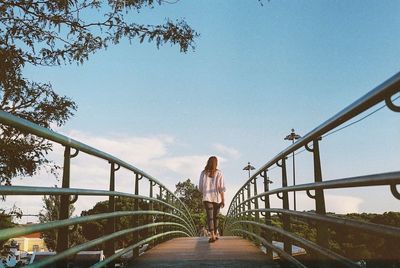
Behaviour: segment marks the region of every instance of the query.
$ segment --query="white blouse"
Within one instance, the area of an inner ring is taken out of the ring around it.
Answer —
[[[215,178],[214,178],[207,176],[206,172],[203,170],[200,175],[199,184],[199,190],[203,195],[202,201],[205,201],[217,203],[221,203],[222,201],[221,193],[226,191],[222,172],[218,169],[216,172]]]

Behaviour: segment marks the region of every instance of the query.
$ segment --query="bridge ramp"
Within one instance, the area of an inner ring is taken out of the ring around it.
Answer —
[[[180,268],[187,267],[193,268],[198,267],[227,267],[231,268],[246,267],[279,268],[276,263],[268,261],[265,254],[257,247],[249,241],[239,237],[231,236],[225,236],[213,243],[208,243],[208,237],[194,237],[176,238],[160,244],[146,252],[131,263],[128,267],[176,267]]]

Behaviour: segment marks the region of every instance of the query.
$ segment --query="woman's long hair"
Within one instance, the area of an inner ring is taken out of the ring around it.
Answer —
[[[214,178],[216,174],[218,162],[217,157],[213,156],[212,156],[208,159],[207,164],[204,169],[205,173],[210,177]]]

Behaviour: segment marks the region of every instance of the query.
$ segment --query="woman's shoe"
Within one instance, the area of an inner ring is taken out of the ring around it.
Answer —
[[[217,239],[209,238],[208,242],[211,243],[215,242],[216,240]]]

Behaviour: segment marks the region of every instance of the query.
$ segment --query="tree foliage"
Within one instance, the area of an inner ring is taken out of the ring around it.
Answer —
[[[14,227],[15,225],[12,220],[13,216],[14,217],[20,218],[22,214],[22,211],[18,208],[14,206],[14,207],[9,210],[6,210],[2,208],[0,208],[0,230],[8,228]],[[2,240],[4,241],[0,241],[0,257],[3,256],[7,256],[8,252],[3,246],[7,241]]]
[[[121,39],[155,42],[157,47],[166,43],[177,44],[183,53],[194,47],[194,38],[199,35],[183,20],[174,20],[167,19],[164,23],[156,25],[148,25],[133,22],[132,18],[135,13],[145,8],[152,9],[167,2],[160,0],[117,0],[111,1],[89,0],[64,0],[56,1],[6,0],[0,2],[0,109],[21,117],[48,128],[54,125],[61,126],[72,116],[77,107],[75,103],[67,97],[58,95],[49,83],[42,83],[30,81],[22,75],[23,67],[28,64],[36,66],[52,66],[69,63],[83,63],[93,53],[110,45],[119,43]],[[18,176],[32,176],[41,167],[45,167],[48,171],[55,173],[57,167],[47,160],[46,156],[52,148],[52,144],[40,138],[1,124],[0,129],[0,183],[11,184],[11,178]]]
[[[82,225],[82,233],[86,240],[92,240],[107,234],[108,219],[84,223]],[[135,206],[135,202],[139,202],[139,210],[148,210],[148,204],[131,198],[123,197],[119,197],[115,199],[115,211],[132,211]],[[97,202],[93,208],[86,211],[81,211],[81,216],[85,216],[94,215],[101,213],[109,213],[109,208],[108,201],[101,201]],[[134,227],[134,221],[132,216],[125,216],[123,217],[115,217],[115,223],[116,231]],[[115,239],[117,248],[125,247],[133,243],[133,235],[126,235]],[[146,216],[141,215],[139,218],[139,224],[143,225],[148,223],[153,220]],[[93,249],[98,250],[102,249],[102,245],[98,245],[92,248]],[[139,232],[144,236],[147,231],[148,230],[144,230]]]
[[[161,0],[116,0],[112,1],[90,0],[33,1],[29,0],[19,1],[10,0],[0,2],[0,21],[1,33],[0,46],[9,48],[10,52],[16,54],[22,61],[42,65],[58,65],[64,62],[82,62],[88,59],[89,55],[112,44],[118,44],[122,38],[137,39],[141,42],[145,40],[154,41],[157,47],[167,42],[179,45],[182,52],[186,52],[188,48],[193,47],[193,40],[198,34],[183,20],[173,21],[169,19],[164,24],[154,25],[147,25],[130,21],[133,11],[139,12],[143,8],[153,8],[158,5],[167,3]]]
[[[206,216],[202,200],[202,195],[197,186],[192,183],[190,179],[185,180],[176,184],[175,196],[176,194],[188,208],[191,214],[193,220],[196,226],[197,230],[199,230],[203,227],[206,227]]]
[[[203,211],[202,195],[197,186],[192,183],[190,179],[185,180],[187,181],[179,182],[176,186],[175,195],[177,195],[188,208],[192,213],[199,213]]]
[[[331,225],[329,229],[329,246],[331,250],[350,259],[358,261],[361,260],[367,261],[368,267],[398,267],[400,264],[398,256],[400,256],[400,248],[397,246],[398,242],[395,238],[383,237],[356,229],[347,228]],[[354,213],[343,215],[331,213],[331,216],[355,220],[363,222],[367,222],[396,227],[400,227],[400,212],[386,212],[382,214],[368,213]],[[297,219],[291,219],[291,231],[301,237],[311,241],[316,242],[317,238],[317,232],[316,228],[318,223],[317,221],[308,221]],[[282,217],[277,215],[272,215],[272,225],[282,228]],[[272,240],[279,241],[283,241],[283,236],[274,232]]]
[[[43,223],[60,220],[59,219],[60,196],[51,195],[43,197],[43,209],[39,215],[39,222]],[[51,251],[56,250],[57,244],[57,229],[50,230],[42,232],[42,237],[46,244],[47,248]],[[69,232],[69,245],[70,247],[86,242],[82,235],[82,227],[78,226]],[[75,209],[72,203],[69,208],[69,217],[71,217]]]

